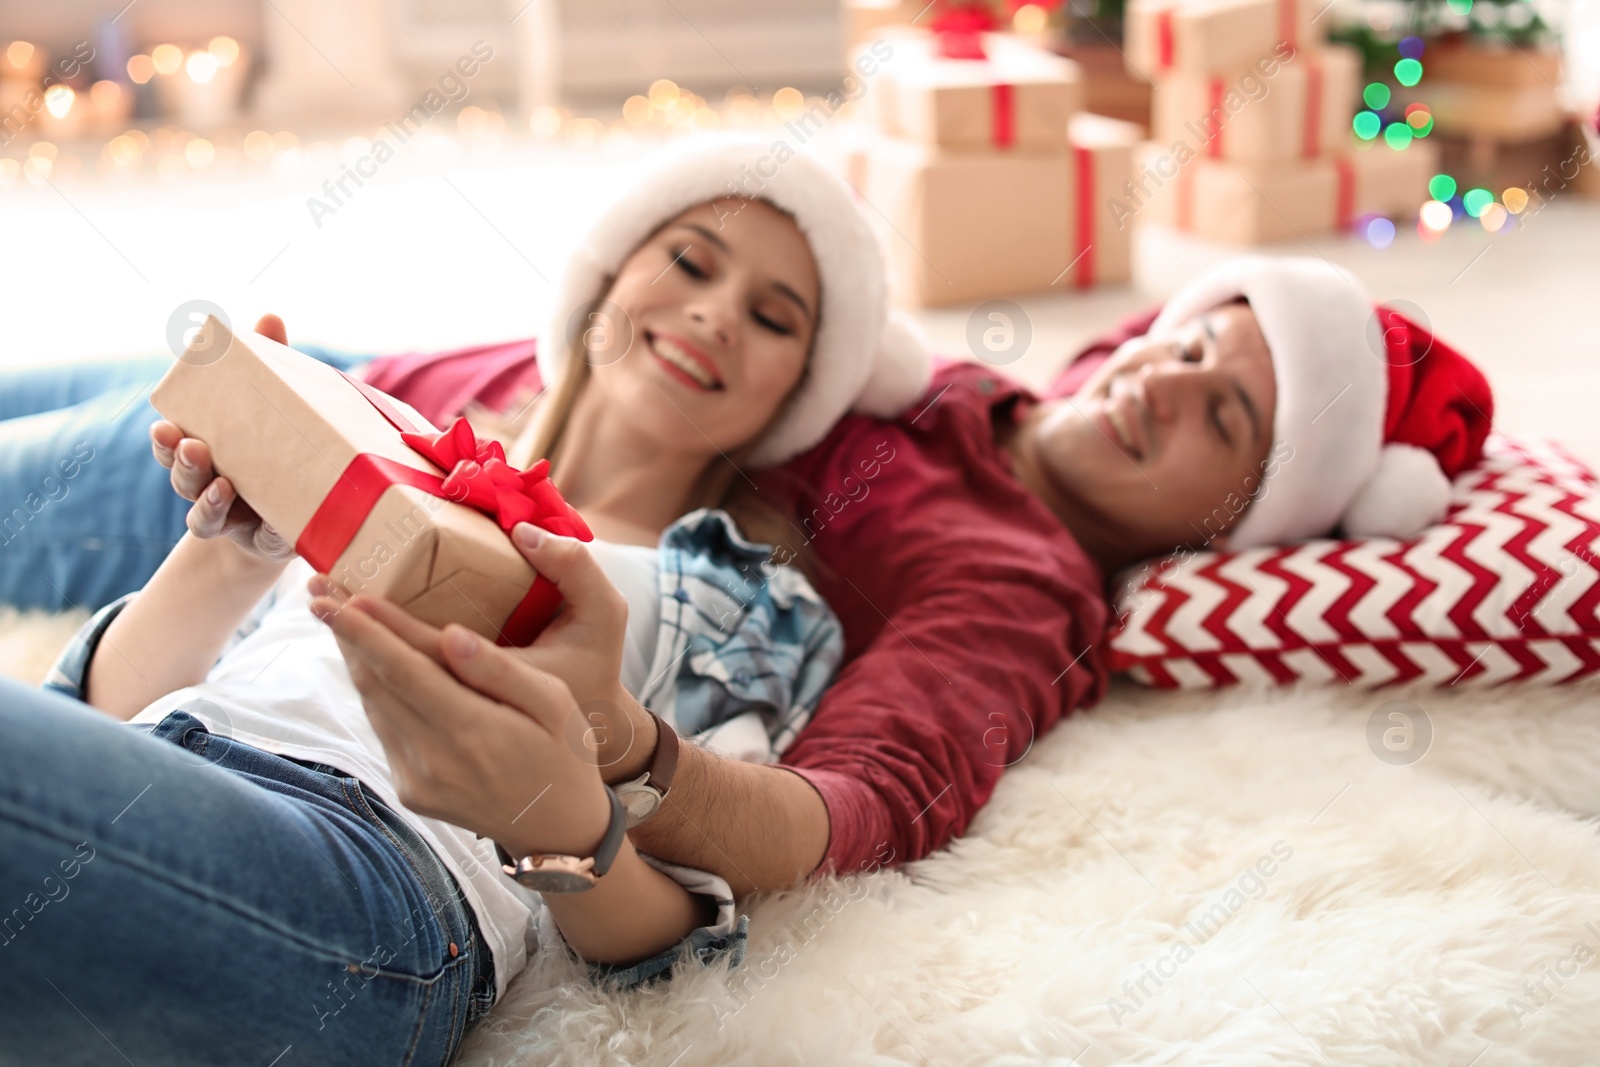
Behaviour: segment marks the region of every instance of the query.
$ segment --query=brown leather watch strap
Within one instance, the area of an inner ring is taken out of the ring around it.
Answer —
[[[649,771],[648,785],[660,792],[664,798],[672,784],[679,758],[680,740],[674,728],[665,722],[653,712],[648,712],[656,723],[658,736],[655,751]]]

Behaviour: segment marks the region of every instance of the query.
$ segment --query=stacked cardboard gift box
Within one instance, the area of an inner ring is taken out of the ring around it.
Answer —
[[[1355,51],[1325,43],[1314,21],[1319,0],[1131,0],[1127,9],[1126,54],[1129,65],[1155,83],[1152,140],[1138,149],[1134,178],[1119,213],[1188,230],[1211,239],[1241,243],[1273,242],[1346,228],[1367,216],[1410,216],[1427,197],[1426,186],[1438,159],[1431,145],[1419,141],[1398,152],[1384,143],[1358,143],[1349,126],[1361,83],[1361,61]]]
[[[1085,85],[1078,65],[1011,35],[985,32],[954,40],[951,35],[905,31],[886,34],[871,46],[877,70],[865,80],[869,126],[846,156],[847,177],[883,223],[897,300],[912,306],[941,306],[1020,294],[1127,281],[1131,274],[1131,227],[1118,224],[1108,205],[1132,176],[1133,152],[1142,135],[1139,126],[1081,112]]]

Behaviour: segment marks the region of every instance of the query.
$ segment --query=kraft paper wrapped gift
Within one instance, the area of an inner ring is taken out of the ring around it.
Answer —
[[[949,149],[974,151],[1014,149],[1061,153],[1063,133],[1068,119],[1082,107],[1086,91],[1080,65],[1004,34],[986,33],[979,36],[986,54],[985,59],[953,59],[941,57],[933,35],[901,35],[884,39],[893,52],[867,90],[874,114],[883,133]]]
[[[1339,220],[1339,172],[1329,159],[1256,165],[1237,164],[1173,152],[1171,146],[1148,142],[1137,151],[1138,170],[1133,181],[1142,194],[1132,208],[1137,219],[1172,226],[1213,240],[1238,244],[1257,244],[1296,239],[1333,230]]]
[[[1338,222],[1343,226],[1365,216],[1381,215],[1392,218],[1413,218],[1422,203],[1430,198],[1427,187],[1430,177],[1440,170],[1437,146],[1430,141],[1414,140],[1405,150],[1396,151],[1381,143],[1365,143],[1333,159],[1339,178]]]
[[[1349,141],[1350,120],[1358,101],[1361,61],[1358,53],[1348,48],[1334,47],[1323,49],[1303,48],[1287,61],[1267,56],[1239,75],[1201,77],[1174,75],[1156,83],[1153,104],[1153,138],[1164,143],[1184,140],[1210,158],[1250,163],[1302,158],[1312,159]]]
[[[1068,139],[1075,171],[1075,241],[1078,252],[1072,273],[1073,285],[1081,289],[1103,284],[1130,281],[1132,274],[1132,230],[1127,213],[1118,209],[1119,200],[1126,197],[1125,185],[1133,176],[1133,154],[1144,133],[1137,124],[1081,112],[1068,123]]]
[[[865,157],[863,197],[888,223],[884,238],[896,300],[912,306],[940,306],[1064,287],[1072,282],[1069,267],[1078,255],[1074,223],[1075,174],[1067,152],[982,154],[947,152],[910,142],[885,139],[872,147]]]
[[[1443,134],[1519,143],[1551,136],[1561,131],[1566,122],[1566,113],[1553,87],[1544,83],[1510,87],[1454,82],[1425,80],[1416,87],[1399,95],[1403,102],[1419,101],[1425,103],[1433,114],[1436,130]]]
[[[1125,9],[1125,58],[1132,73],[1151,81],[1174,72],[1192,76],[1224,75],[1245,69],[1270,53],[1285,58],[1295,50],[1316,45],[1322,35],[1312,22],[1323,0],[1130,0]]]
[[[301,555],[349,592],[384,596],[435,627],[454,621],[502,644],[528,644],[561,602],[551,582],[538,577],[508,538],[509,520],[515,515],[557,532],[588,539],[586,528],[542,475],[543,466],[511,478],[498,446],[476,442],[465,419],[442,435],[412,409],[314,359],[255,333],[234,332],[210,317],[187,350],[160,381],[150,399],[161,415],[210,447],[214,467],[265,520],[294,542]],[[499,522],[480,508],[499,512]]]

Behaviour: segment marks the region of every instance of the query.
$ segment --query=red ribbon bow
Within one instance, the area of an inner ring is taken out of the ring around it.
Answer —
[[[527,522],[558,535],[590,542],[594,536],[580,515],[565,501],[549,479],[550,462],[543,458],[527,471],[519,471],[507,463],[501,442],[479,440],[465,418],[457,418],[448,430],[437,434],[402,432],[401,440],[448,472],[441,487],[449,500],[477,509],[495,519],[507,533],[519,522]]]

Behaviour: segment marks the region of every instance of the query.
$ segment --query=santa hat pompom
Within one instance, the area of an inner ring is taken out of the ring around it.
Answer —
[[[1377,467],[1350,502],[1342,517],[1341,525],[1346,535],[1356,537],[1387,537],[1409,541],[1445,516],[1452,486],[1432,452],[1411,445],[1391,444],[1382,449]]]
[[[907,410],[927,388],[931,379],[932,367],[927,355],[932,346],[920,324],[909,313],[893,308],[887,316],[877,353],[875,371],[854,403],[856,411],[882,418],[894,417]]]

